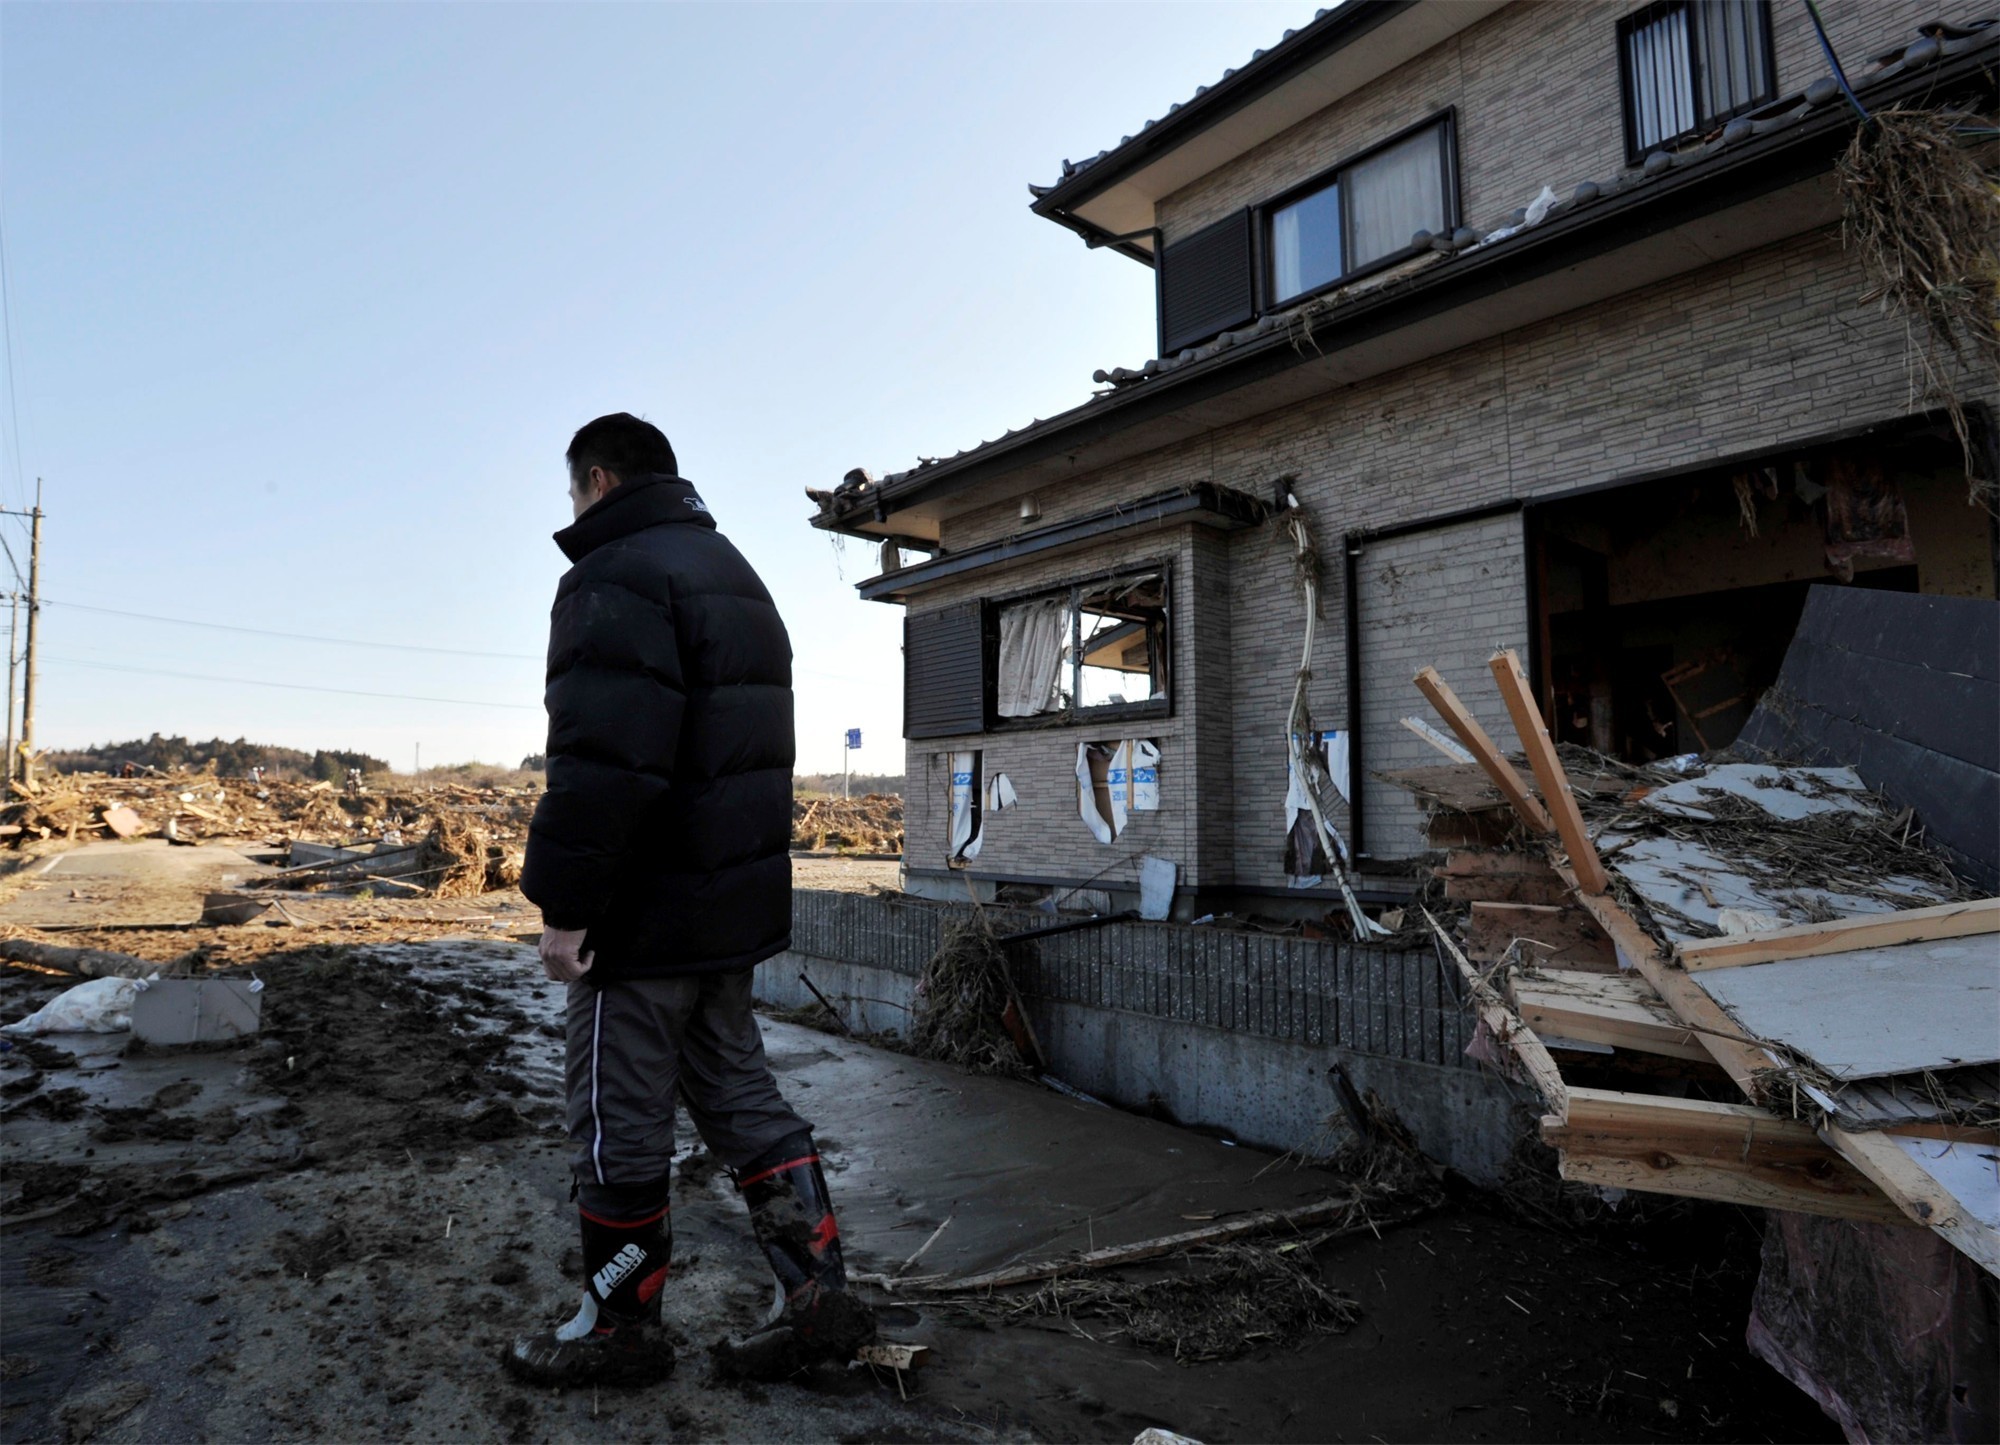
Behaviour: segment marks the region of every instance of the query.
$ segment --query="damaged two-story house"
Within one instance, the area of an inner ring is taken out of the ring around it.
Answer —
[[[1837,167],[1865,114],[1900,106],[1992,108],[2000,25],[1961,0],[1831,0],[1822,35],[1803,0],[1347,0],[1032,195],[1032,210],[1108,254],[1100,264],[1152,266],[1158,298],[1157,359],[1102,372],[1088,401],[952,456],[820,493],[816,527],[882,541],[883,570],[858,586],[863,598],[906,607],[907,884],[917,894],[1130,899],[1172,883],[1176,914],[1331,906],[1332,881],[1292,776],[1301,660],[1314,750],[1341,798],[1327,816],[1364,902],[1405,896],[1423,839],[1414,802],[1377,774],[1439,762],[1411,677],[1434,665],[1476,714],[1504,716],[1484,663],[1498,646],[1518,649],[1557,737],[1637,761],[1727,745],[1774,674],[1814,582],[1994,598],[1992,374],[1959,376],[1949,417],[1914,358],[1910,323],[1881,304],[1863,260],[1843,242]],[[1309,657],[1303,575],[1319,581]]]

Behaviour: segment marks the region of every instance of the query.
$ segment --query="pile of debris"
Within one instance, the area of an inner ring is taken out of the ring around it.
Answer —
[[[1463,911],[1430,920],[1441,959],[1480,1024],[1471,1052],[1532,1085],[1548,1106],[1539,1137],[1560,1152],[1561,1177],[1615,1191],[1651,1191],[1873,1225],[1926,1227],[1987,1274],[2000,1274],[2000,1035],[1993,1018],[2000,977],[2000,900],[1969,884],[1925,838],[1917,816],[1872,792],[1854,768],[1692,756],[1636,768],[1553,744],[1513,652],[1499,652],[1490,664],[1522,749],[1510,759],[1431,669],[1418,684],[1476,761],[1461,767],[1382,775],[1426,800],[1446,898]],[[1752,1341],[1779,1370],[1802,1380],[1814,1370],[1797,1363],[1825,1341],[1758,1339]]]
[[[872,794],[856,799],[833,797],[794,797],[792,846],[795,850],[818,853],[830,850],[874,854],[901,855],[905,827],[903,801],[899,795]]]
[[[17,849],[33,842],[155,837],[186,845],[221,839],[255,842],[283,851],[286,867],[277,880],[283,887],[374,886],[380,891],[460,896],[511,886],[518,881],[527,828],[540,793],[538,789],[438,784],[389,789],[296,779],[226,780],[211,771],[121,777],[100,773],[66,774],[12,786],[13,800],[0,810],[0,840]]]

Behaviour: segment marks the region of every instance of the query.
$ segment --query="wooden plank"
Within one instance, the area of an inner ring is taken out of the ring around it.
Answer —
[[[1621,961],[1638,970],[1750,1099],[1762,1099],[1759,1074],[1774,1065],[1768,1053],[1749,1039],[1687,972],[1665,957],[1651,938],[1607,895],[1580,897],[1619,948]],[[1880,1189],[1908,1218],[1927,1226],[1992,1274],[2000,1275],[2000,1238],[1968,1216],[1955,1199],[1915,1163],[1890,1136],[1879,1132],[1856,1133],[1829,1126],[1820,1131],[1821,1138]],[[1574,885],[1576,876],[1566,864],[1555,863],[1558,874]]]
[[[1828,1126],[1820,1136],[1859,1171],[1870,1178],[1915,1221],[1928,1226],[1988,1272],[2000,1276],[2000,1235],[1974,1218],[1886,1132],[1853,1133]]]
[[[1682,943],[1677,950],[1684,967],[1691,971],[1750,965],[1910,943],[2000,933],[2000,896],[1906,910],[1890,914],[1852,917],[1752,934]]]
[[[1589,1183],[1886,1224],[1912,1223],[1863,1174],[1837,1155],[1805,1123],[1777,1118],[1752,1106],[1572,1087],[1567,1117],[1543,1119],[1542,1140],[1562,1151],[1562,1177]]]
[[[1606,893],[1609,879],[1588,835],[1571,787],[1513,650],[1503,648],[1490,659],[1489,665],[1567,853],[1585,892],[1596,896]]]
[[[1524,944],[1521,961],[1537,965],[1552,964],[1580,967],[1595,965],[1608,969],[1616,967],[1616,954],[1609,940],[1587,912],[1573,904],[1545,905],[1481,900],[1471,903],[1466,949],[1473,958],[1488,962],[1499,960],[1518,939]]]
[[[1545,834],[1554,827],[1546,810],[1475,718],[1468,711],[1434,668],[1425,666],[1414,678],[1415,685],[1472,754],[1483,770],[1534,832]]]
[[[1581,890],[1572,867],[1557,861],[1553,866],[1608,935],[1616,948],[1621,966],[1638,971],[1676,1017],[1688,1026],[1709,1054],[1751,1100],[1761,1098],[1756,1076],[1773,1068],[1776,1062],[1715,1003],[1688,974],[1674,965],[1648,933],[1608,894],[1588,895]]]
[[[1517,976],[1512,985],[1513,999],[1524,1022],[1539,1035],[1552,1035],[1655,1055],[1704,1063],[1710,1058],[1705,1048],[1673,1014],[1650,986],[1630,975],[1551,969]]]
[[[1559,1115],[1567,1109],[1568,1090],[1559,1069],[1541,1041],[1514,1011],[1511,1005],[1480,975],[1454,941],[1427,910],[1421,910],[1434,934],[1453,960],[1464,982],[1473,1006],[1498,1042],[1511,1050],[1549,1106]]]

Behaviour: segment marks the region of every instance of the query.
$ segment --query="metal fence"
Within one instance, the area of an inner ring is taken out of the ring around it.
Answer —
[[[1395,1058],[1456,1067],[1476,1067],[1463,1056],[1474,1024],[1445,983],[1432,952],[1360,947],[1329,941],[1164,923],[1125,921],[1011,945],[1010,958],[1018,987],[1035,998],[1193,1023],[1290,1043],[1329,1045]],[[944,924],[960,908],[921,900],[802,890],[793,893],[793,948],[798,953],[917,977],[937,949]],[[1028,910],[990,909],[997,932],[1024,930],[1049,922],[1048,915]]]

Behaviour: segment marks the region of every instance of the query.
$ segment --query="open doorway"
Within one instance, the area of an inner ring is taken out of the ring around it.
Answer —
[[[1532,506],[1526,517],[1543,705],[1554,737],[1634,762],[1728,746],[1777,672],[1813,584],[1818,583],[1990,598],[1996,594],[1993,526],[1986,510],[1970,502],[1959,448],[1947,428],[1917,422],[1899,430]]]

